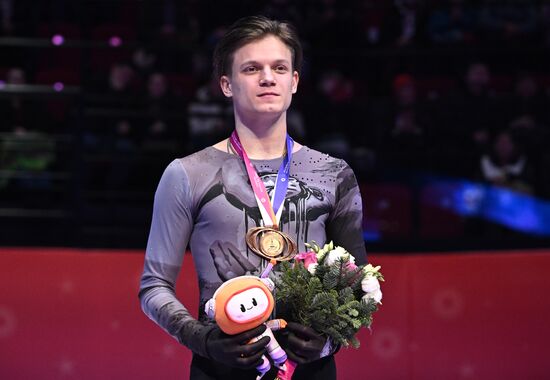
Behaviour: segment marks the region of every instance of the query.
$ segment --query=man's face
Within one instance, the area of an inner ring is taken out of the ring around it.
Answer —
[[[235,111],[243,118],[257,117],[263,114],[268,115],[280,114],[286,111],[290,105],[292,96],[296,91],[299,77],[297,72],[292,70],[292,57],[291,50],[277,37],[269,35],[264,38],[245,45],[235,51],[232,66],[232,72],[230,76],[222,76],[220,83],[223,93],[233,99]]]

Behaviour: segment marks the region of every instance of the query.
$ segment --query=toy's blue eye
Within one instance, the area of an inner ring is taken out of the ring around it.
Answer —
[[[252,298],[252,302],[254,306],[257,306],[257,302],[255,298]]]
[[[242,304],[240,306],[240,310],[243,312],[247,311],[246,310],[245,306]]]

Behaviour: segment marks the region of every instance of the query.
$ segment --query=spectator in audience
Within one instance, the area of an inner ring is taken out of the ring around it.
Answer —
[[[509,188],[521,192],[530,193],[534,193],[535,175],[534,169],[529,160],[515,140],[510,132],[506,131],[502,131],[495,136],[491,143],[491,148],[489,153],[482,155],[479,164],[479,169],[482,180],[493,185]]]
[[[384,20],[385,16],[388,11],[387,7],[382,5],[382,2],[375,0],[366,0],[361,2],[360,1],[358,12],[359,24],[362,35],[365,37],[367,44],[372,45],[379,45],[382,41],[382,33],[385,26]]]
[[[10,130],[15,126],[23,127],[28,126],[29,120],[28,120],[32,113],[23,105],[28,104],[21,96],[13,95],[6,100],[2,99],[0,103],[0,110],[4,120],[1,124],[2,126],[2,133]],[[13,85],[17,86],[26,84],[26,75],[22,68],[15,67],[8,70],[6,75],[5,82],[8,85]]]
[[[535,190],[535,172],[530,160],[524,153],[523,149],[514,139],[511,133],[507,131],[500,131],[491,141],[491,148],[486,154],[482,155],[478,163],[476,178],[483,183],[500,188],[517,192],[529,194],[533,194]],[[486,217],[476,217],[468,218],[466,228],[468,232],[468,236],[474,236],[481,237],[485,239],[508,239],[520,236],[518,232],[492,221]]]
[[[128,117],[127,112],[135,112],[138,107],[139,92],[137,90],[135,72],[128,63],[116,63],[111,66],[108,77],[103,79],[98,88],[99,93],[89,99],[87,106],[100,107],[104,113],[109,108],[113,113],[108,115],[106,120],[96,118],[87,123],[82,134],[84,148],[89,152],[100,155],[106,158],[105,162],[101,160],[90,164],[89,170],[84,175],[87,181],[90,181],[93,186],[105,186],[111,189],[119,189],[127,185],[127,179],[136,159],[135,154],[137,150],[137,133],[136,128],[138,124],[135,119]]]
[[[162,73],[158,72],[154,72],[148,77],[147,84],[146,103],[150,113],[159,116],[165,111],[173,111],[175,104],[175,100],[170,90],[166,76]]]
[[[124,125],[120,128],[116,127],[111,130],[106,130],[93,124],[86,128],[83,132],[84,143],[86,148],[92,151],[104,150],[106,148],[100,145],[113,146],[113,140],[117,140],[117,136],[122,137],[127,135],[131,130],[133,135],[136,126],[125,116],[119,116],[123,113],[130,111],[134,111],[140,106],[139,101],[139,93],[137,88],[135,72],[129,64],[125,63],[115,63],[111,67],[107,78],[103,78],[97,89],[99,93],[89,99],[87,105],[92,106],[113,109],[113,115],[110,116],[111,126]]]
[[[147,92],[145,98],[145,109],[149,112],[147,116],[143,118],[144,124],[144,129],[142,133],[142,148],[148,151],[154,151],[160,154],[173,155],[178,141],[172,124],[178,122],[174,118],[174,111],[176,108],[178,100],[173,95],[169,87],[166,76],[158,71],[149,76],[147,84]]]
[[[490,89],[491,72],[486,63],[476,62],[469,65],[465,75],[462,89],[450,97],[448,107],[444,108],[444,112],[448,112],[448,126],[440,126],[447,129],[439,134],[447,143],[461,151],[481,153],[486,150],[489,143],[490,136],[500,125],[497,118],[497,100]]]
[[[539,84],[533,75],[527,72],[521,72],[516,78],[514,85],[514,91],[504,109],[510,114],[509,119],[515,118],[523,116],[528,116],[536,120],[541,121],[544,119],[544,114],[546,110],[545,104],[546,100],[540,89]]]
[[[362,134],[361,130],[357,128],[357,124],[360,120],[354,99],[355,95],[355,86],[351,79],[340,71],[332,69],[322,72],[317,85],[318,92],[315,102],[310,102],[305,105],[307,112],[307,125],[315,125],[315,133],[312,137],[314,146],[319,149],[324,149],[328,153],[336,156],[342,158],[342,153],[348,152],[347,146],[350,142],[351,135],[357,133]],[[334,148],[341,147],[346,147],[341,151],[336,151],[330,148],[332,145]],[[361,139],[361,136],[354,135],[355,138]],[[336,140],[341,141],[336,145]]]
[[[547,148],[550,143],[550,130],[547,126],[542,124],[528,114],[526,114],[515,119],[510,122],[510,132],[515,141],[520,145],[537,173],[536,184],[537,193],[544,196],[550,197],[550,169],[550,155]]]
[[[409,74],[398,74],[394,79],[392,84],[393,86],[393,94],[395,105],[399,108],[404,109],[413,108],[417,103],[417,93],[416,82],[413,76]]]
[[[132,126],[128,120],[125,119],[120,121],[116,122],[113,136],[110,142],[110,149],[116,154],[120,153],[122,156],[126,156],[136,150],[135,138],[133,136],[133,131]]]
[[[0,124],[0,132],[11,132],[16,128],[27,131],[34,129],[39,129],[42,131],[50,131],[52,127],[52,122],[45,110],[43,101],[29,98],[19,94],[15,94],[6,98],[0,99],[0,115],[2,115],[2,121]],[[14,89],[27,84],[27,75],[21,67],[12,67],[7,72],[4,84],[14,86]]]
[[[209,80],[211,75],[209,62],[210,58],[208,53],[203,50],[197,50],[192,53],[191,60],[191,74],[193,78],[195,83],[205,83]]]
[[[392,98],[388,101],[380,101],[372,107],[372,125],[376,131],[377,146],[380,162],[401,169],[415,169],[426,168],[429,163],[426,159],[425,153],[428,147],[428,136],[429,130],[425,105],[421,104],[417,97],[416,81],[412,75],[404,73],[396,75],[392,83]]]
[[[140,78],[136,76],[134,69],[128,63],[122,62],[117,62],[110,67],[109,72],[107,76],[100,74],[97,76],[92,84],[92,89],[94,92],[94,96],[89,97],[88,101],[90,106],[99,106],[104,107],[130,109],[136,107],[139,93],[139,88],[138,84]]]
[[[155,65],[157,62],[157,55],[150,49],[143,46],[139,47],[133,52],[131,62],[133,68],[136,75],[141,79],[149,77],[155,70]]]
[[[133,94],[135,89],[133,86],[134,74],[135,76],[134,70],[128,64],[122,63],[117,63],[112,66],[110,70],[108,81],[108,85],[107,92],[114,97],[125,96],[129,96]]]
[[[426,134],[425,128],[419,124],[416,115],[412,109],[400,111],[396,116],[390,132],[385,136],[381,146],[382,156],[386,158],[386,163],[392,166],[402,169],[424,169],[428,164],[426,151],[429,147]]]
[[[383,28],[383,39],[394,46],[401,47],[405,47],[420,44],[423,33],[422,28],[424,24],[424,4],[422,0],[394,0],[392,7],[386,15]]]
[[[509,122],[509,129],[515,140],[523,146],[527,155],[534,164],[541,162],[542,155],[550,141],[549,136],[550,131],[545,124],[546,100],[540,91],[539,86],[533,75],[526,73],[520,73],[517,77],[515,82],[514,91],[505,104],[503,110],[507,115]]]

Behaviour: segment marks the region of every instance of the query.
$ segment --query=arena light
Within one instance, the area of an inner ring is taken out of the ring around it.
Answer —
[[[58,46],[62,45],[63,44],[65,40],[63,35],[59,34],[56,34],[52,36],[51,41],[53,45]]]
[[[369,230],[364,230],[363,233],[363,237],[365,241],[372,242],[381,241],[381,235],[379,231]]]
[[[496,223],[517,231],[537,236],[550,236],[550,202],[525,193],[518,192],[507,188],[468,181],[445,181],[441,182],[435,182],[436,186],[441,186],[437,196],[427,202],[441,208],[449,210],[466,217],[476,217]]]
[[[112,47],[118,47],[122,45],[122,39],[118,36],[111,36],[109,40],[109,45]]]
[[[64,84],[61,82],[55,82],[53,85],[53,89],[57,92],[61,92],[64,88]]]

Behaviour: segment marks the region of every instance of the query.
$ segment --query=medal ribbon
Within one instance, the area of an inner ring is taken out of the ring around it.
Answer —
[[[265,226],[272,226],[277,229],[282,212],[284,200],[287,192],[291,158],[292,158],[293,140],[287,133],[286,138],[286,154],[280,166],[277,174],[275,186],[273,191],[272,198],[270,199],[264,184],[257,173],[254,166],[250,160],[243,147],[235,129],[230,136],[230,143],[237,154],[243,159],[254,193],[255,197],[263,219]]]

